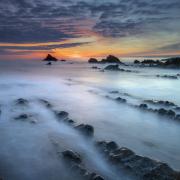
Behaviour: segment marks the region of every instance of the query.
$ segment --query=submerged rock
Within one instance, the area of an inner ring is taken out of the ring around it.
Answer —
[[[120,97],[118,97],[117,96],[116,101],[123,103],[126,103],[127,101],[127,100]]]
[[[81,157],[78,153],[74,152],[71,150],[67,150],[63,152],[62,151],[63,158],[67,161],[71,162],[78,163],[78,164],[82,162]]]
[[[75,127],[75,129],[76,129],[80,132],[86,136],[91,137],[94,135],[94,130],[93,126],[85,124],[81,124]]]
[[[109,65],[105,67],[104,70],[118,71],[120,71],[119,66],[120,65]]]
[[[147,109],[148,107],[148,105],[146,104],[141,104],[138,106],[142,109]]]
[[[25,120],[29,118],[30,116],[26,114],[22,114],[14,118],[16,120]]]
[[[58,118],[63,119],[68,118],[69,113],[65,111],[56,111],[55,113]]]
[[[28,105],[28,100],[21,98],[20,98],[16,100],[16,104],[19,105]]]
[[[45,65],[53,65],[51,64],[53,63],[49,62]]]

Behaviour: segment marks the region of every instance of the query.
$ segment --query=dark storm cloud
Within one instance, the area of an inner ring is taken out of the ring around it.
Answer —
[[[83,32],[84,25],[80,21],[91,19],[94,21],[94,27],[90,30],[106,37],[123,37],[141,35],[145,35],[154,31],[170,31],[174,27],[169,26],[169,23],[180,21],[180,0],[163,0],[159,1],[149,0],[104,0],[100,1],[90,0],[47,0],[0,0],[0,42],[28,43],[33,42],[37,42],[60,41],[65,39],[86,36]],[[178,22],[175,27],[180,29],[180,25],[177,26]]]

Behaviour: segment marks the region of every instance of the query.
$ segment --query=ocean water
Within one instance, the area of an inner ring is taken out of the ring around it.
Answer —
[[[37,61],[0,61],[0,108],[1,112],[0,119],[0,176],[4,176],[6,179],[15,180],[27,179],[27,180],[43,178],[57,180],[61,175],[61,179],[72,179],[71,174],[67,174],[66,169],[60,159],[57,152],[68,149],[72,149],[83,154],[84,162],[89,171],[96,171],[110,179],[118,179],[119,173],[123,179],[130,179],[122,172],[116,172],[98,153],[91,142],[87,142],[83,137],[70,127],[57,121],[54,115],[50,110],[45,108],[38,100],[41,99],[47,100],[53,105],[54,109],[59,110],[67,111],[71,119],[75,121],[77,125],[83,123],[92,125],[94,127],[96,140],[112,140],[118,143],[119,147],[127,147],[133,150],[139,155],[145,156],[165,162],[175,169],[180,171],[180,123],[154,113],[145,112],[133,106],[138,105],[149,99],[158,100],[168,100],[180,106],[180,79],[175,79],[157,78],[156,75],[174,75],[180,73],[180,70],[175,70],[155,68],[143,68],[127,66],[121,66],[125,69],[134,70],[138,72],[101,72],[100,70],[91,68],[93,65],[84,62],[82,63],[76,62],[72,63],[66,62],[60,62],[54,63],[50,66],[45,65],[45,62]],[[24,112],[28,114],[32,114],[37,122],[36,124],[14,120],[15,117]],[[15,100],[19,98],[26,98],[30,103],[28,107],[16,107]],[[127,100],[127,104],[118,103],[113,99],[119,96]],[[106,65],[97,64],[98,67],[102,68]],[[119,90],[119,94],[109,92]],[[180,113],[177,109],[176,114]]]

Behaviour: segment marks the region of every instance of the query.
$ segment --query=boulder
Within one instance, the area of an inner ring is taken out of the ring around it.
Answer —
[[[53,65],[51,64],[53,63],[49,62],[45,65]]]
[[[29,118],[29,115],[25,114],[22,114],[14,118],[16,120],[25,120]]]
[[[94,134],[94,128],[90,125],[85,124],[81,124],[75,127],[75,128],[84,135],[88,137],[92,137]]]

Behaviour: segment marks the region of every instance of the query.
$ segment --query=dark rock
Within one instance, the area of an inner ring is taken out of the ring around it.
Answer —
[[[58,59],[49,54],[47,56],[43,61],[58,61]]]
[[[119,66],[120,65],[109,65],[105,67],[104,70],[118,71],[120,71]]]
[[[38,100],[48,108],[52,108],[52,105],[46,100],[42,99]]]
[[[108,151],[113,151],[117,149],[118,147],[118,145],[113,141],[108,142],[106,143],[106,147]]]
[[[25,114],[22,114],[18,116],[13,119],[20,120],[25,120],[29,118],[29,115]]]
[[[87,172],[88,171],[79,164],[74,164],[71,168],[72,171],[82,176],[84,176]]]
[[[20,98],[16,100],[16,104],[21,105],[28,105],[28,100],[21,98]]]
[[[61,119],[65,119],[69,117],[68,116],[69,114],[67,112],[63,111],[58,111],[60,112],[55,112],[56,116]]]
[[[176,113],[172,110],[168,110],[167,113],[168,116],[175,117]]]
[[[135,64],[139,64],[141,62],[139,60],[135,60],[134,63]]]
[[[146,104],[141,104],[138,106],[142,109],[147,109],[148,107],[148,105]]]
[[[89,137],[92,137],[94,134],[94,129],[91,125],[81,124],[75,127],[77,130],[80,130],[78,131],[85,135]]]
[[[91,58],[87,61],[90,63],[98,63],[98,60],[94,58]]]
[[[100,176],[95,173],[93,173],[89,176],[91,176],[89,180],[104,180],[104,178]]]
[[[123,103],[126,103],[127,101],[127,100],[120,97],[118,97],[117,96],[116,101]]]
[[[161,78],[174,79],[178,79],[178,77],[174,75],[157,75],[155,76]]]
[[[106,63],[122,63],[118,58],[112,55],[109,55],[106,59]]]
[[[158,113],[161,115],[166,115],[167,114],[167,110],[166,110],[163,108],[162,108],[158,110]]]
[[[164,66],[167,66],[171,68],[179,68],[180,66],[180,57],[175,57],[166,59],[162,60],[165,61]]]
[[[82,162],[81,157],[79,154],[70,150],[65,150],[67,151],[62,152],[63,158],[67,161],[79,164],[80,163]]]
[[[175,120],[176,120],[180,121],[180,114],[178,114],[177,116],[176,114]]]
[[[108,93],[114,94],[118,94],[120,92],[118,91],[114,90],[116,91],[111,91]]]
[[[92,66],[92,69],[101,69],[96,66]]]
[[[51,64],[53,63],[49,62],[45,65],[53,65]]]
[[[62,59],[61,62],[66,62],[66,60]]]

